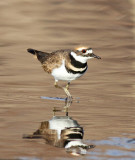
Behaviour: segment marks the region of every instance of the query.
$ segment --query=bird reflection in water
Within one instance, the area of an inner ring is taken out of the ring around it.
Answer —
[[[56,147],[64,147],[68,153],[69,153],[75,156],[84,155],[86,154],[88,149],[93,148],[94,148],[94,145],[89,145],[84,143],[83,141],[83,137],[84,133],[83,128],[79,125],[77,121],[68,116],[54,116],[51,120],[42,122],[38,130],[37,130],[31,135],[24,135],[23,138],[28,138],[32,139],[37,138],[44,138],[47,143],[52,145]]]

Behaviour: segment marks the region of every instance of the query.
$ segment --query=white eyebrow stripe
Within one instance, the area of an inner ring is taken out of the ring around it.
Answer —
[[[92,49],[88,50],[87,49],[86,53],[83,54],[85,55],[93,53],[93,50]]]

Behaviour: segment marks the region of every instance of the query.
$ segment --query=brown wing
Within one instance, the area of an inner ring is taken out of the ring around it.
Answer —
[[[45,72],[51,73],[54,68],[57,68],[61,66],[63,60],[66,59],[66,62],[69,58],[69,52],[70,54],[71,50],[60,50],[50,53],[40,51],[33,49],[28,49],[27,51],[32,54],[37,56],[37,59],[40,61]]]
[[[51,73],[54,68],[59,68],[62,64],[62,62],[63,60],[68,58],[69,57],[69,53],[72,51],[69,50],[61,50],[57,51],[50,53],[48,57],[42,64],[43,68],[46,72]]]

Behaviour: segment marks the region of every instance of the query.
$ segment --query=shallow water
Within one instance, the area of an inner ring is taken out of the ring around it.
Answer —
[[[133,26],[134,20],[133,8],[134,1],[129,0],[125,1],[119,0],[83,0],[85,1],[68,0],[70,1],[62,0],[57,1],[53,0],[40,1],[32,0],[6,0],[0,3],[0,11],[1,9],[0,19],[1,31],[0,46],[1,50],[0,55],[0,158],[25,159],[73,159],[73,157],[67,154],[63,148],[56,148],[46,144],[43,140],[25,140],[21,138],[24,133],[31,133],[37,129],[41,121],[52,119],[52,108],[58,106],[64,106],[63,101],[53,101],[40,99],[41,96],[56,97],[65,97],[64,92],[53,87],[54,79],[42,70],[39,62],[26,52],[26,48],[33,48],[45,51],[51,51],[59,49],[75,48],[82,45],[94,48],[94,53],[102,57],[102,60],[89,60],[88,64],[89,68],[86,74],[81,78],[72,82],[70,89],[73,97],[80,97],[80,103],[73,103],[70,109],[70,116],[83,126],[85,133],[84,139],[88,143],[97,145],[94,149],[88,151],[88,154],[84,157],[80,157],[80,159],[101,160],[128,160],[135,159],[135,91],[134,78],[135,64],[134,62],[135,56],[133,52],[134,48],[134,30]]]

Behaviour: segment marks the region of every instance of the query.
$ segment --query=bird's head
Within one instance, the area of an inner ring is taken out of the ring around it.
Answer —
[[[87,149],[84,149],[86,148],[79,146],[81,147],[77,146],[73,146],[71,147],[66,149],[66,152],[74,156],[86,155],[85,154],[87,153]]]
[[[88,59],[95,58],[100,59],[102,58],[94,54],[92,48],[85,47],[82,47],[75,49],[80,52],[77,52],[78,56],[86,57]]]
[[[71,52],[71,56],[73,56],[75,60],[81,62],[82,63],[86,63],[88,59],[95,58],[100,59],[102,58],[94,54],[92,49],[87,47],[81,47],[76,49],[72,51]]]
[[[72,146],[68,148],[66,148],[66,152],[72,154],[70,155],[76,156],[85,155],[87,153],[88,149],[91,149],[95,147],[94,145],[88,145],[84,144],[82,145],[78,146],[80,145],[76,146],[78,145],[74,146]]]

